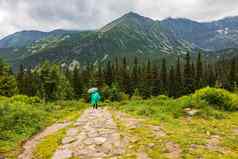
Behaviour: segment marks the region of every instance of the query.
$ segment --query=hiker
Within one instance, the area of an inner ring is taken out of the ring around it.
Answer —
[[[91,88],[91,90],[90,88],[88,92],[90,93],[90,101],[93,107],[94,110],[96,108],[97,110],[98,106],[98,102],[100,101],[101,97],[99,93],[97,88]]]

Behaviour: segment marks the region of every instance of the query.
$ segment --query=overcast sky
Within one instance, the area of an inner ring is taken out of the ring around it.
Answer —
[[[59,28],[68,29],[78,29],[76,30],[94,29],[99,28],[118,17],[130,11],[136,12],[145,16],[160,20],[169,17],[182,17],[200,21],[207,21],[216,20],[228,16],[233,16],[238,15],[238,0],[0,0],[0,38],[17,31],[26,30],[37,30],[48,31]]]

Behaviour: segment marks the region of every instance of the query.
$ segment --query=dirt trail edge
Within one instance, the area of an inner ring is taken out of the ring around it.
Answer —
[[[32,159],[32,156],[35,149],[38,143],[40,143],[41,140],[46,137],[57,132],[58,131],[64,128],[65,128],[71,124],[71,122],[66,122],[62,123],[56,123],[51,126],[48,127],[40,133],[34,136],[23,145],[24,150],[23,153],[18,156],[18,159]]]
[[[126,146],[126,142],[124,138],[119,134],[116,123],[113,120],[111,113],[104,109],[101,108],[96,110],[87,109],[81,116],[78,121],[74,125],[75,127],[69,129],[65,137],[62,141],[62,144],[54,154],[52,158],[55,159],[65,159],[74,157],[82,159],[116,158],[122,155],[125,151]]]

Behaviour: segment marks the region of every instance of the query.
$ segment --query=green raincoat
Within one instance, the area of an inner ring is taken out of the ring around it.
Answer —
[[[90,100],[91,98],[91,104],[94,105],[98,103],[100,101],[101,97],[99,93],[97,92],[93,92],[91,95]]]

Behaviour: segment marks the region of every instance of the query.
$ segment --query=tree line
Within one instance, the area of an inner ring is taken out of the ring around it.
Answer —
[[[160,63],[153,63],[150,59],[143,61],[135,57],[132,62],[128,62],[129,60],[125,57],[117,58],[93,64],[89,63],[83,66],[75,65],[73,69],[68,67],[63,67],[60,65],[44,62],[33,69],[26,68],[22,65],[20,66],[19,71],[15,74],[13,74],[9,66],[2,61],[0,61],[0,95],[5,96],[12,96],[16,94],[22,94],[30,96],[38,96],[45,100],[74,99],[87,98],[87,90],[91,87],[98,87],[101,91],[104,99],[119,100],[123,95],[128,97],[139,96],[145,99],[152,96],[165,95],[172,97],[179,97],[183,95],[189,94],[200,88],[208,86],[225,88],[233,92],[236,88],[236,84],[238,81],[237,58],[226,60],[222,59],[215,63],[209,63],[203,58],[201,53],[199,53],[196,59],[192,61],[190,54],[188,54],[184,57],[178,57],[176,63],[173,65],[169,65],[166,59],[162,59]]]

